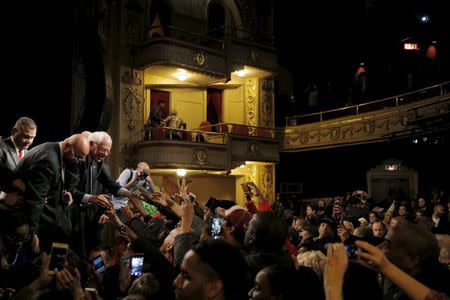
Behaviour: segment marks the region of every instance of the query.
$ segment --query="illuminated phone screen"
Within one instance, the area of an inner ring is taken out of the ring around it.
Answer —
[[[131,269],[131,276],[136,276],[134,277],[141,276],[143,272],[143,267],[144,257],[142,256],[133,256],[131,259],[131,265],[130,263]]]

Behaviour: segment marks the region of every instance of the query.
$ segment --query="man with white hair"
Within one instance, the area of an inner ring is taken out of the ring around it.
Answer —
[[[100,226],[109,220],[104,214],[105,208],[109,208],[112,205],[106,192],[118,196],[123,196],[129,198],[133,198],[134,194],[130,191],[119,184],[112,178],[109,167],[104,161],[111,152],[112,144],[112,140],[108,133],[101,131],[89,133],[88,137],[90,148],[89,155],[68,172],[71,184],[70,190],[73,195],[76,204],[72,209],[72,221],[74,225],[74,245],[71,246],[81,257],[86,258],[88,254],[99,242],[99,238]]]

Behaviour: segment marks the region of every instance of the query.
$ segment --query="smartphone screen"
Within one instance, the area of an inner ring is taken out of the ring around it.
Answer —
[[[210,234],[213,239],[218,239],[220,238],[221,228],[221,217],[216,215],[216,216],[213,217],[210,230]]]
[[[106,271],[106,266],[104,262],[103,257],[100,255],[99,255],[93,259],[92,262],[94,266],[96,273],[100,274]]]
[[[142,275],[143,271],[143,267],[144,257],[143,255],[135,255],[131,257],[130,269],[131,271],[131,276],[137,277]]]
[[[64,269],[67,257],[68,249],[68,244],[60,243],[54,243],[52,244],[51,255],[51,260],[49,266],[49,270],[52,271],[60,271]]]

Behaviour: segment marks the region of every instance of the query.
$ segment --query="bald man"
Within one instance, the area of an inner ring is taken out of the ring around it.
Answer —
[[[69,203],[68,198],[64,195],[69,182],[65,182],[64,170],[68,165],[75,164],[79,161],[84,159],[89,152],[90,147],[88,139],[85,135],[79,134],[75,134],[61,142],[48,142],[40,145],[32,149],[20,162],[16,170],[17,174],[24,182],[26,187],[25,196],[25,213],[30,218],[31,228],[35,234],[37,234],[40,240],[41,249],[49,252],[52,242],[68,242],[71,234],[71,225],[68,207]]]

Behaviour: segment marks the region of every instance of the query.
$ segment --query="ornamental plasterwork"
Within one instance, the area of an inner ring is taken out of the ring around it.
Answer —
[[[260,94],[261,105],[260,106],[260,126],[265,127],[269,127],[269,128],[273,127],[273,112],[274,90],[274,83],[273,79],[267,79],[261,81]]]
[[[142,113],[144,96],[143,93],[143,72],[138,70],[134,70],[132,71],[128,68],[122,68],[121,85],[121,105],[122,111],[124,116],[128,131],[132,132],[136,130],[140,130],[143,126],[143,122]]]
[[[415,119],[424,119],[439,115],[448,112],[450,105],[450,99],[443,98],[435,103],[428,101],[427,105],[406,106],[401,109],[381,110],[370,113],[366,113],[363,117],[359,116],[355,116],[286,128],[284,135],[284,140],[283,147],[286,149],[308,149],[318,147],[336,146],[340,145],[356,143],[362,143],[377,140],[383,140],[398,136],[410,134],[411,130],[421,130],[413,126]]]
[[[257,98],[257,80],[255,79],[249,79],[247,80],[246,81],[246,124],[252,126],[257,126],[258,99]],[[255,128],[250,127],[249,130],[249,135],[254,136],[256,135],[256,131]]]
[[[250,165],[246,165],[247,172],[246,177],[246,181],[249,182],[255,182],[253,183],[257,184],[257,165],[255,164],[248,164]]]
[[[263,194],[270,203],[273,203],[274,191],[274,175],[273,177],[274,171],[273,164],[266,164],[262,166],[261,167],[261,178],[260,182],[262,183],[260,189]]]
[[[208,149],[204,147],[198,147],[193,149],[194,155],[193,153],[193,158],[194,164],[200,165],[202,166],[208,163]]]
[[[193,61],[195,65],[199,67],[206,68],[207,66],[207,55],[201,52],[198,52],[193,54]]]

